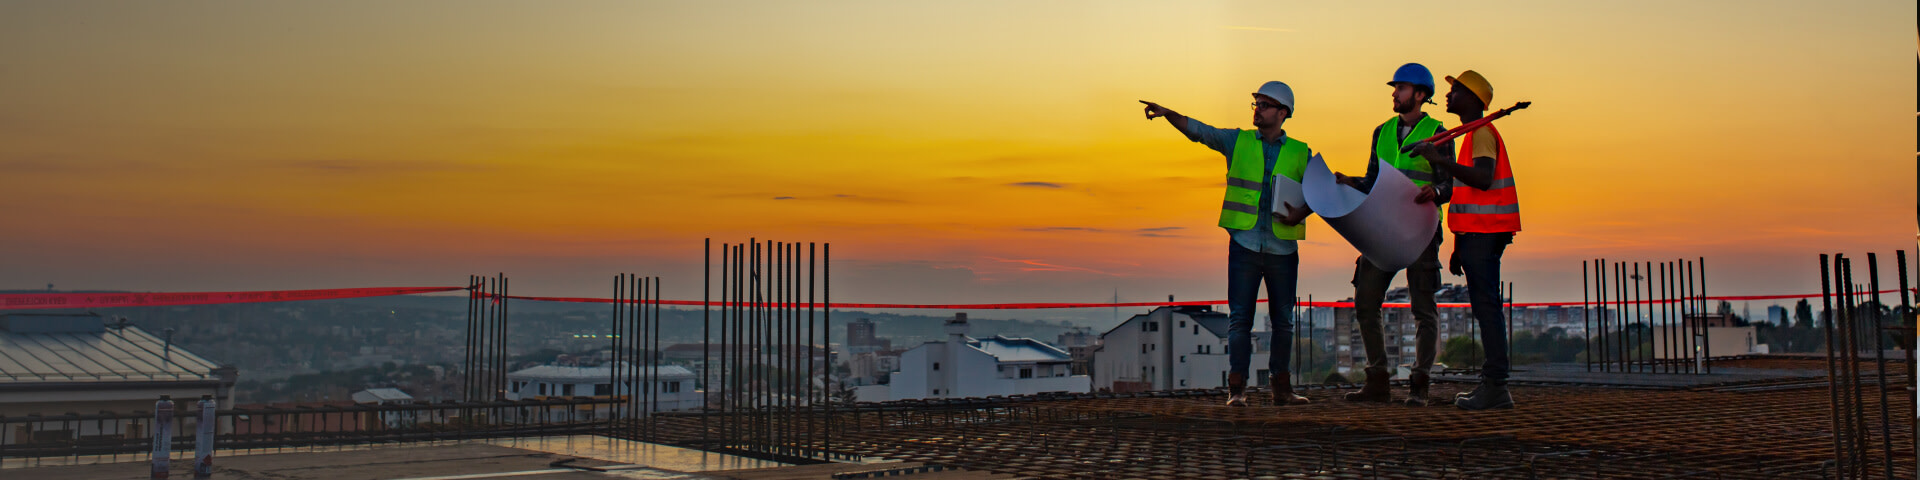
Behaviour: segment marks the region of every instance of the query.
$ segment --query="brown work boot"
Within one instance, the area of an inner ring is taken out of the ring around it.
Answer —
[[[1228,377],[1228,381],[1229,397],[1225,405],[1235,407],[1244,407],[1248,405],[1245,393],[1247,382],[1246,375],[1241,373],[1231,373]]]
[[[1387,373],[1383,371],[1377,371],[1369,369],[1366,373],[1366,380],[1363,388],[1358,391],[1348,393],[1343,396],[1348,402],[1371,402],[1386,403],[1392,400],[1389,384],[1389,378]]]
[[[1430,376],[1424,373],[1417,372],[1410,374],[1410,380],[1409,395],[1403,402],[1409,406],[1421,407],[1429,405],[1429,394]]]
[[[1290,372],[1281,372],[1272,375],[1270,379],[1272,391],[1273,406],[1299,405],[1307,404],[1311,401],[1305,397],[1294,394],[1290,380]]]

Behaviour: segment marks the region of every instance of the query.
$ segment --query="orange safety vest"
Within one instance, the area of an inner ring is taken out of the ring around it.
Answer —
[[[1466,186],[1456,179],[1446,222],[1454,233],[1493,233],[1516,232],[1521,230],[1517,192],[1503,141],[1494,125],[1488,124],[1482,128],[1493,135],[1497,150],[1493,179],[1489,190],[1482,190]],[[1475,136],[1481,129],[1477,129],[1465,135],[1457,158],[1464,160],[1470,165]]]

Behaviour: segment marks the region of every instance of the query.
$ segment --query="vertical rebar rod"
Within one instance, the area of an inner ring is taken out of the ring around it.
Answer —
[[[712,259],[711,238],[706,238],[703,243],[702,314],[703,321],[702,356],[700,363],[699,381],[691,387],[700,393],[701,427],[701,438],[703,446],[708,444],[711,412],[705,393],[709,384],[708,375],[710,371],[712,334],[711,315],[711,263]]]
[[[772,444],[777,451],[786,443],[785,396],[788,386],[785,381],[786,358],[787,350],[785,343],[785,323],[790,310],[788,291],[788,243],[779,241],[776,246],[778,252],[775,270],[774,295],[776,299],[776,313],[770,320],[770,344],[775,346],[770,391],[774,407],[769,414]]]
[[[1654,346],[1655,357],[1658,357],[1655,364],[1657,372],[1672,373],[1673,368],[1671,364],[1673,360],[1671,322],[1671,309],[1670,304],[1668,266],[1666,262],[1650,263],[1658,269],[1655,277],[1655,293],[1651,298],[1655,300],[1656,311],[1654,315],[1655,320],[1651,326],[1656,330],[1658,341]]]
[[[815,262],[818,247],[812,242],[808,242],[808,248],[806,278],[807,292],[807,381],[807,445],[813,446],[816,434],[816,411],[815,407],[818,401],[814,387],[815,381],[814,376],[817,372],[815,358],[818,338],[815,328],[816,319],[814,314]]]
[[[1908,272],[1908,262],[1905,250],[1896,250],[1897,269],[1902,311],[1905,316],[1897,321],[1909,328],[1920,327],[1920,322],[1915,322]],[[1915,350],[1920,346],[1910,343],[1906,349],[1906,367],[1910,382],[1920,381],[1920,376],[1915,376],[1916,366]],[[1907,405],[1920,404],[1920,389],[1910,389]],[[1920,432],[1920,414],[1910,418],[1910,431]],[[1909,342],[1920,341],[1920,332],[1903,332],[1899,334],[1909,337]],[[1920,435],[1915,435],[1915,449],[1920,452]]]
[[[624,295],[623,289],[625,278],[625,274],[617,274],[614,278],[614,294],[612,300],[611,326],[609,332],[610,360],[608,364],[609,368],[609,384],[612,389],[612,395],[616,397],[620,396],[619,387],[622,378],[620,361],[622,357],[620,341]],[[611,432],[617,425],[616,418],[620,408],[620,404],[612,404],[608,407],[616,409],[609,416],[608,427]],[[630,401],[626,408],[629,415],[631,414]]]
[[[1704,321],[1698,325],[1699,333],[1699,346],[1701,350],[1702,363],[1704,367],[1704,373],[1712,374],[1712,354],[1710,334]],[[1698,257],[1701,301],[1703,308],[1700,314],[1704,317],[1708,312],[1705,308],[1707,295],[1707,272],[1704,257]]]
[[[735,343],[729,346],[729,356],[733,358],[732,366],[733,370],[729,375],[731,387],[728,391],[729,396],[733,397],[729,416],[732,431],[730,441],[736,446],[744,440],[743,436],[741,412],[743,364],[741,356],[742,346],[747,343],[743,335],[747,309],[743,303],[747,297],[743,288],[747,285],[743,275],[746,269],[744,262],[746,245],[738,243],[734,249],[734,311],[732,327]]]
[[[1628,352],[1626,348],[1630,338],[1630,325],[1628,321],[1626,286],[1626,271],[1625,262],[1614,262],[1614,302],[1616,306],[1615,339],[1615,361],[1620,362],[1621,372],[1629,372],[1629,366],[1626,360]]]
[[[1699,276],[1693,275],[1693,262],[1691,258],[1690,261],[1686,261],[1686,295],[1686,309],[1692,312],[1695,319],[1694,323],[1699,323],[1698,318],[1707,316],[1707,311],[1700,306],[1706,303],[1695,303],[1693,296],[1700,293],[1695,282]],[[1684,330],[1680,336],[1686,350],[1688,359],[1685,371],[1699,373],[1699,365],[1693,362],[1693,349],[1699,348],[1693,339],[1693,326],[1686,321],[1686,312],[1680,315],[1680,330]]]
[[[805,398],[804,367],[805,363],[801,355],[803,351],[800,347],[804,330],[802,323],[803,307],[800,302],[802,289],[800,242],[789,243],[788,265],[788,295],[789,301],[787,346],[790,350],[787,356],[789,367],[787,377],[789,382],[787,407],[788,439],[789,445],[801,445],[800,440],[802,436],[800,409]]]
[[[467,315],[465,346],[462,381],[462,401],[471,401],[473,394],[473,360],[475,352],[474,346],[475,334],[475,322],[481,290],[476,275],[469,275]]]
[[[485,362],[481,369],[482,377],[482,388],[479,394],[481,401],[492,401],[492,384],[497,354],[498,334],[499,327],[498,316],[501,301],[498,275],[488,280],[490,288],[490,294],[484,322],[486,326],[484,332],[486,345],[483,351]]]
[[[727,395],[732,390],[726,386],[725,379],[729,373],[727,359],[730,346],[728,330],[730,282],[732,278],[730,270],[732,250],[731,245],[722,242],[720,273],[720,314],[718,319],[720,344],[721,349],[719,355],[708,357],[707,362],[719,362],[718,373],[709,379],[706,395],[711,399],[717,396],[719,424],[715,426],[724,446],[729,439],[726,433],[730,422]]]
[[[1612,367],[1610,361],[1612,348],[1610,335],[1612,314],[1609,305],[1607,291],[1607,269],[1605,259],[1595,259],[1595,303],[1598,308],[1596,313],[1599,329],[1596,339],[1598,350],[1598,361],[1604,372],[1612,372]],[[1590,352],[1590,358],[1594,355]]]
[[[1638,372],[1640,367],[1634,364],[1639,354],[1638,349],[1640,342],[1641,331],[1638,324],[1643,319],[1641,309],[1640,283],[1643,278],[1638,270],[1639,262],[1623,263],[1622,278],[1624,293],[1621,298],[1625,307],[1630,311],[1627,315],[1627,320],[1623,326],[1624,341],[1622,342],[1624,349],[1623,362],[1629,372]]]
[[[1865,338],[1860,338],[1860,288],[1853,280],[1853,260],[1850,256],[1847,260],[1847,326],[1847,379],[1853,386],[1853,451],[1855,467],[1863,479],[1866,474],[1866,405],[1862,405],[1866,396],[1860,389],[1860,345]]]
[[[1582,287],[1583,299],[1582,303],[1583,323],[1583,337],[1585,357],[1585,368],[1589,373],[1593,370],[1592,358],[1594,329],[1591,323],[1591,314],[1592,306],[1590,296],[1589,273],[1590,261],[1582,260]]]
[[[647,335],[653,322],[653,316],[647,307],[653,293],[653,276],[636,276],[636,286],[640,287],[635,297],[637,301],[634,313],[634,340],[630,340],[630,346],[634,346],[634,357],[639,363],[634,370],[634,384],[639,387],[639,417],[634,424],[637,438],[646,438],[650,440],[654,433],[648,425],[653,423],[653,409],[657,407],[654,384],[660,367],[653,362],[653,351],[647,350]]]
[[[826,352],[825,363],[826,369],[829,373],[826,377],[826,388],[830,397],[837,392],[830,372],[834,369],[834,365],[831,347],[831,312],[832,306],[830,294],[831,285],[830,274],[830,243],[823,243],[821,246],[822,288],[822,317]],[[834,400],[829,400],[827,404],[827,415],[828,421],[825,426],[823,440],[823,450],[831,452],[832,447]]]
[[[1683,263],[1681,259],[1676,258],[1673,262],[1669,262],[1670,276],[1672,284],[1670,296],[1673,302],[1673,314],[1669,324],[1669,334],[1672,339],[1673,347],[1673,358],[1676,363],[1673,372],[1678,373],[1687,373],[1684,362],[1680,361],[1684,353],[1684,343],[1681,337],[1687,309],[1685,294]]]
[[[1880,297],[1880,289],[1877,257],[1875,253],[1869,252],[1867,257],[1869,272],[1867,293],[1872,306],[1869,313],[1873,321],[1870,332],[1873,337],[1874,350],[1876,360],[1881,428],[1883,474],[1890,479],[1893,475],[1892,459],[1894,454],[1891,440],[1891,416],[1888,403],[1890,398],[1884,340],[1885,334],[1884,322],[1881,315],[1882,303]]]
[[[652,281],[653,291],[650,297],[650,307],[652,311],[652,348],[649,353],[649,357],[655,366],[653,384],[658,389],[661,384],[661,375],[658,370],[664,358],[661,347],[662,329],[661,277],[654,277]],[[654,419],[649,419],[649,438],[657,438],[659,433]],[[654,399],[654,410],[658,411],[660,402],[659,393],[657,389]]]
[[[1853,406],[1859,397],[1853,393],[1852,384],[1857,377],[1854,371],[1852,360],[1854,349],[1852,322],[1853,296],[1850,272],[1850,260],[1840,255],[1835,255],[1836,284],[1838,305],[1834,313],[1837,333],[1836,344],[1839,350],[1836,354],[1840,363],[1840,392],[1843,428],[1834,433],[1845,437],[1845,450],[1842,461],[1843,471],[1847,478],[1861,478],[1857,455],[1860,445],[1856,438],[1857,426],[1857,415]]]
[[[747,341],[743,354],[745,371],[742,372],[743,406],[742,440],[749,448],[756,443],[758,433],[756,428],[758,401],[756,383],[759,364],[758,323],[763,301],[759,286],[761,281],[761,243],[756,239],[752,239],[748,253],[747,296],[747,310],[743,332]]]
[[[1664,296],[1668,303],[1666,307],[1667,311],[1666,332],[1668,355],[1668,360],[1674,364],[1667,370],[1671,373],[1681,373],[1681,368],[1678,361],[1680,350],[1677,336],[1679,335],[1678,323],[1683,320],[1682,305],[1683,300],[1679,295],[1679,283],[1678,260],[1671,262],[1666,262],[1663,268],[1665,279]]]
[[[1844,473],[1845,458],[1844,431],[1841,420],[1840,377],[1837,360],[1835,313],[1833,299],[1837,276],[1838,258],[1837,254],[1830,265],[1828,254],[1820,254],[1821,284],[1823,306],[1821,328],[1825,331],[1827,370],[1829,374],[1830,414],[1834,453],[1837,473]],[[1829,268],[1833,266],[1832,277]]]

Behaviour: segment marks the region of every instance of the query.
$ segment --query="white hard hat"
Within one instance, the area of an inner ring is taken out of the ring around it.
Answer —
[[[1287,107],[1290,112],[1289,116],[1297,112],[1294,106],[1294,96],[1292,90],[1287,84],[1277,81],[1269,81],[1262,85],[1253,95],[1265,96],[1274,100]]]

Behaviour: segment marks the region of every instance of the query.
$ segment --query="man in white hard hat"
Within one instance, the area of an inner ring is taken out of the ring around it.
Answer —
[[[1246,388],[1253,347],[1252,330],[1260,284],[1266,281],[1272,337],[1268,367],[1273,406],[1308,404],[1308,399],[1293,393],[1287,364],[1293,343],[1293,301],[1296,294],[1299,260],[1296,241],[1305,238],[1304,218],[1311,213],[1305,206],[1282,202],[1277,210],[1273,203],[1275,174],[1299,182],[1312,152],[1305,142],[1287,136],[1281,125],[1294,113],[1294,96],[1288,85],[1274,80],[1261,85],[1253,95],[1253,130],[1215,128],[1151,102],[1143,101],[1147,119],[1163,117],[1190,140],[1207,146],[1226,156],[1225,195],[1218,224],[1230,234],[1228,258],[1229,318],[1228,341],[1229,365],[1228,379],[1229,406],[1247,406]]]

